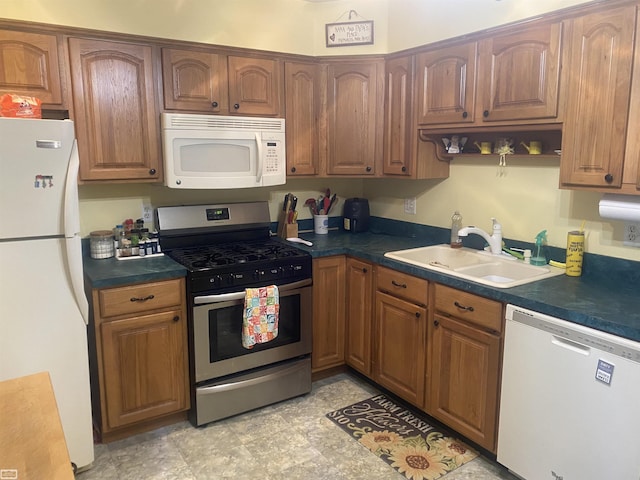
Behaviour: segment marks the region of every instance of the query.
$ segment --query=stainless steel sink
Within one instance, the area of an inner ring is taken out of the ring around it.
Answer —
[[[443,244],[384,253],[386,257],[423,268],[440,272],[456,277],[499,288],[508,288],[563,274],[564,270],[555,267],[530,265],[509,256],[500,256],[468,248],[452,249],[449,245]]]

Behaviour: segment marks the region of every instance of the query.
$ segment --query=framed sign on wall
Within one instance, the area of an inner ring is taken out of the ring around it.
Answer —
[[[326,24],[326,47],[335,47],[372,44],[374,43],[374,30],[373,21],[355,21],[351,22],[346,22]]]

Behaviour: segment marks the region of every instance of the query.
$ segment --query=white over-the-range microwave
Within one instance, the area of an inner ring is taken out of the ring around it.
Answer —
[[[161,117],[165,183],[169,188],[196,189],[223,189],[246,188],[286,184],[285,135],[285,120],[280,118],[248,117],[163,113]]]

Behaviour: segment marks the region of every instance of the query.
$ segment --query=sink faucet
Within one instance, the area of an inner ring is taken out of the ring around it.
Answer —
[[[483,230],[474,226],[469,226],[461,228],[458,232],[459,237],[466,237],[470,233],[476,234],[484,238],[487,242],[489,244],[491,253],[495,255],[500,255],[502,252],[502,228],[500,223],[494,218],[492,218],[493,226],[493,234],[490,236]]]

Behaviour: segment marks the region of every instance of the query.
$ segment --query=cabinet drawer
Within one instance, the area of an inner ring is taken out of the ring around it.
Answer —
[[[438,284],[435,285],[435,306],[436,310],[467,321],[488,329],[498,332],[502,332],[502,303]]]
[[[107,289],[103,289],[98,291],[101,317],[110,317],[128,314],[132,314],[180,305],[182,301],[182,291],[184,287],[181,278],[172,280],[140,284],[122,287]]]
[[[377,274],[377,289],[389,292],[397,297],[405,299],[421,305],[427,305],[428,293],[428,281],[403,273],[383,267],[378,267]]]

